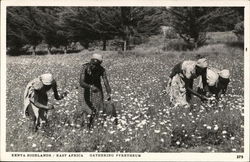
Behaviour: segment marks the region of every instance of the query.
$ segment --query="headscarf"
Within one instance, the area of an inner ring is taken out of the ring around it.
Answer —
[[[198,67],[205,68],[208,66],[207,59],[206,58],[202,58],[202,59],[197,60],[197,64],[196,64]]]
[[[94,54],[93,54],[91,59],[96,59],[102,62],[103,60],[103,59],[102,55],[96,53]]]
[[[230,73],[229,70],[225,69],[219,72],[220,77],[225,78],[223,79],[228,79],[230,77]]]
[[[215,86],[218,80],[219,76],[217,70],[217,69],[212,68],[208,68],[207,71],[206,78],[207,76],[207,82],[209,86]]]
[[[41,80],[44,85],[51,85],[52,84],[54,80],[52,74],[48,73],[47,74],[43,74],[40,76]]]

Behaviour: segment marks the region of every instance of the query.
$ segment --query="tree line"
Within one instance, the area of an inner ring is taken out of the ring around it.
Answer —
[[[7,7],[7,44],[8,54],[13,55],[19,55],[26,52],[26,47],[32,48],[33,54],[35,54],[37,46],[43,42],[47,44],[48,53],[51,53],[52,46],[56,48],[63,46],[66,52],[70,43],[75,42],[79,42],[87,50],[90,44],[96,41],[102,42],[102,49],[106,50],[108,40],[118,39],[123,41],[122,50],[127,50],[132,45],[143,43],[149,36],[160,34],[161,30],[161,26],[171,26],[180,37],[188,43],[192,43],[198,46],[204,45],[206,31],[222,31],[233,30],[238,23],[237,29],[242,29],[242,24],[244,17],[244,9],[239,7],[232,8],[226,7],[172,7],[168,8],[164,7]]]

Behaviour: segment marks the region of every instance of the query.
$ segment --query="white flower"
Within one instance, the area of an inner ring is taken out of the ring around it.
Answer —
[[[10,144],[11,147],[15,146],[13,145],[15,144]]]
[[[232,140],[233,140],[236,138],[234,137],[229,138]]]
[[[131,140],[128,138],[124,140],[126,141],[124,142],[129,142]]]
[[[52,145],[50,144],[48,144],[47,147],[52,147]]]
[[[151,128],[155,126],[154,122],[150,127],[151,127]]]
[[[233,148],[232,151],[235,152],[236,152],[236,148]]]
[[[140,120],[135,120],[135,123],[140,123]]]
[[[217,131],[219,127],[217,126],[219,125],[215,125],[214,130]]]
[[[160,141],[163,142],[164,142],[164,139],[162,137]]]
[[[155,133],[160,133],[160,130],[154,130]]]
[[[223,107],[223,104],[219,104],[218,107],[221,108]]]
[[[228,132],[224,130],[223,132],[222,130],[222,134],[226,134]]]
[[[163,135],[166,135],[168,133],[166,132],[162,132]]]
[[[178,141],[175,142],[177,143],[175,144],[180,145],[180,142]]]
[[[122,125],[119,123],[117,126],[118,129],[122,129]]]
[[[160,122],[160,125],[164,125],[165,123],[164,122]]]
[[[26,138],[31,139],[34,137],[30,136]]]
[[[113,134],[115,133],[115,131],[111,131],[108,133]]]
[[[209,129],[213,128],[211,126],[207,126],[207,129],[211,130]]]
[[[32,147],[36,147],[37,146],[34,142],[32,145]]]
[[[120,131],[122,132],[126,130],[126,128],[122,128]]]

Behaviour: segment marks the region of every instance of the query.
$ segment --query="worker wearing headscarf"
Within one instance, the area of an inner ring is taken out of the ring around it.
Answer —
[[[24,117],[32,115],[34,122],[36,131],[41,121],[47,121],[47,116],[46,118],[47,110],[54,109],[53,105],[48,105],[48,99],[47,92],[51,89],[53,90],[55,99],[60,100],[65,96],[66,96],[66,93],[59,95],[57,90],[57,86],[56,82],[53,77],[51,73],[47,73],[41,75],[29,82],[25,89],[24,96]]]
[[[198,92],[201,94],[205,94],[208,92],[215,95],[216,99],[219,99],[221,96],[221,94],[225,94],[229,83],[230,81],[229,76],[230,78],[230,74],[229,70],[226,69],[222,70],[221,71],[215,68],[208,68],[207,71],[206,77],[207,87],[203,85],[201,77],[198,87]]]
[[[181,62],[174,67],[169,77],[170,77],[168,84],[169,93],[170,97],[170,102],[176,106],[178,105],[186,107],[187,107],[191,106],[189,105],[191,98],[191,94],[192,94],[205,99],[205,96],[203,96],[194,91],[193,90],[193,83],[194,79],[200,76],[203,78],[205,78],[207,67],[208,64],[206,58],[203,58],[196,61],[188,60]],[[205,79],[201,80],[205,86],[207,84]]]
[[[103,59],[102,55],[98,54],[93,54],[91,58],[90,62],[83,64],[80,75],[80,86],[84,89],[83,96],[85,102],[90,109],[91,111],[91,116],[89,122],[89,128],[93,124],[93,120],[96,115],[99,111],[103,109],[103,104],[104,100],[102,84],[101,85],[101,80],[102,78],[107,94],[107,100],[111,100],[111,90],[107,76],[105,68],[101,66],[102,61],[103,63]]]

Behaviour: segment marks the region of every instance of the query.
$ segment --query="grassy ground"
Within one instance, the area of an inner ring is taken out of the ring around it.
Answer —
[[[96,122],[95,127],[90,131],[85,127],[80,127],[82,120],[80,115],[84,106],[78,106],[79,94],[79,73],[81,64],[89,60],[91,53],[87,52],[76,54],[67,55],[33,56],[7,57],[7,108],[6,106],[7,118],[6,134],[7,142],[7,151],[45,151],[84,152],[88,151],[109,152],[174,152],[178,151],[185,152],[243,152],[244,148],[243,144],[244,124],[243,120],[244,116],[244,81],[243,50],[235,47],[230,47],[222,43],[205,46],[193,52],[164,52],[160,50],[154,53],[145,47],[145,54],[141,49],[123,54],[111,51],[107,52],[102,52],[104,56],[104,61],[103,65],[107,70],[113,94],[113,100],[116,105],[118,113],[118,126],[112,124],[113,119],[110,118],[102,125]],[[207,55],[210,65],[221,69],[228,68],[231,72],[231,81],[227,94],[219,104],[204,104],[194,97],[193,102],[192,110],[180,108],[173,108],[169,106],[169,98],[164,92],[164,87],[171,69],[177,62],[187,59],[193,59],[198,55]],[[50,100],[55,104],[55,109],[49,112],[49,128],[45,130],[40,130],[36,133],[31,131],[31,122],[22,118],[22,97],[25,86],[32,79],[45,72],[49,72],[53,73],[58,83],[59,88],[70,92],[67,98],[61,101]]]

